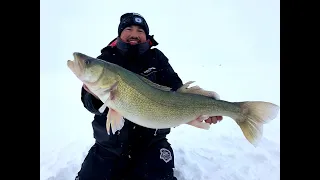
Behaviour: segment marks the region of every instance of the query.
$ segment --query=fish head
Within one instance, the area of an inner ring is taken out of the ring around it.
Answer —
[[[84,83],[87,84],[94,83],[98,81],[104,70],[104,66],[105,66],[102,60],[97,59],[78,52],[74,52],[73,54],[74,58],[74,61],[69,60],[67,61],[67,65],[69,68],[77,77],[79,79]]]

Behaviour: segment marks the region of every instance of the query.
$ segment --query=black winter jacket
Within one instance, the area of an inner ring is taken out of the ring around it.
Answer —
[[[108,111],[108,107],[102,114],[97,110],[102,106],[103,102],[89,93],[82,87],[81,99],[85,108],[89,111],[94,114],[94,119],[92,123],[93,130],[96,143],[120,156],[127,154],[136,149],[146,148],[156,142],[165,139],[167,134],[170,132],[170,129],[162,129],[156,130],[143,127],[126,120],[123,128],[115,133],[114,136],[111,132],[108,136],[106,129],[106,118]],[[169,64],[168,59],[161,51],[156,48],[151,48],[139,56],[137,57],[127,57],[121,53],[116,46],[111,46],[110,44],[101,50],[101,54],[97,58],[117,64],[135,73],[140,74],[152,81],[158,84],[167,86],[172,88],[173,92],[177,89],[182,86],[182,81]]]

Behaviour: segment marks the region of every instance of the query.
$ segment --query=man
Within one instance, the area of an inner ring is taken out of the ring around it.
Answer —
[[[171,146],[165,136],[170,133],[170,129],[162,129],[156,130],[143,127],[126,120],[124,126],[120,131],[108,135],[106,129],[106,120],[108,108],[102,113],[97,110],[104,104],[100,100],[91,93],[84,84],[81,94],[81,99],[85,108],[95,115],[92,124],[96,142],[89,151],[83,163],[76,179],[83,180],[114,180],[128,179],[151,180],[158,180],[162,179],[173,180],[177,179],[173,176],[174,160],[174,155]],[[146,21],[141,15],[134,13],[127,13],[121,16],[118,28],[118,37],[109,43],[110,44],[101,50],[101,54],[97,58],[117,64],[129,70],[141,75],[158,84],[170,87],[174,91],[183,85],[181,80],[170,65],[166,56],[159,50],[155,48],[150,49],[158,44],[153,37],[149,35],[149,28]],[[215,123],[223,118],[221,117],[211,117],[205,121],[208,123]]]

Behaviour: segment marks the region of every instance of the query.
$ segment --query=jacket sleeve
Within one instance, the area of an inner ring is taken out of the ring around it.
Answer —
[[[160,84],[168,87],[172,88],[173,91],[175,91],[183,85],[183,83],[179,76],[178,75],[174,70],[170,64],[168,59],[159,49],[158,52],[158,59],[160,63],[161,69],[159,73],[159,80]]]
[[[90,112],[97,115],[102,115],[108,112],[108,108],[102,113],[99,112],[99,108],[103,105],[103,102],[99,99],[95,98],[93,95],[88,92],[82,87],[81,92],[81,100],[83,104],[84,107]],[[101,55],[96,58],[100,58],[103,59],[102,55]]]

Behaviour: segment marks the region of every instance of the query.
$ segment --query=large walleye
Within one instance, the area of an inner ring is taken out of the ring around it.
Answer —
[[[94,58],[81,53],[73,53],[75,61],[68,60],[67,65],[76,76],[80,80],[105,104],[99,109],[102,113],[108,106],[109,110],[107,116],[106,129],[109,134],[111,125],[112,134],[123,128],[124,122],[124,118],[137,124],[149,128],[158,129],[175,127],[187,123],[196,127],[204,129],[209,129],[210,125],[199,121],[194,120],[200,117],[205,118],[209,116],[226,116],[232,118],[240,127],[244,135],[249,142],[255,146],[262,137],[263,129],[263,124],[268,122],[276,117],[280,107],[270,102],[256,101],[230,102],[209,97],[209,91],[205,91],[198,87],[188,87],[192,82],[185,83],[181,88],[174,92],[170,88],[156,84],[137,74],[127,70],[115,64]]]

